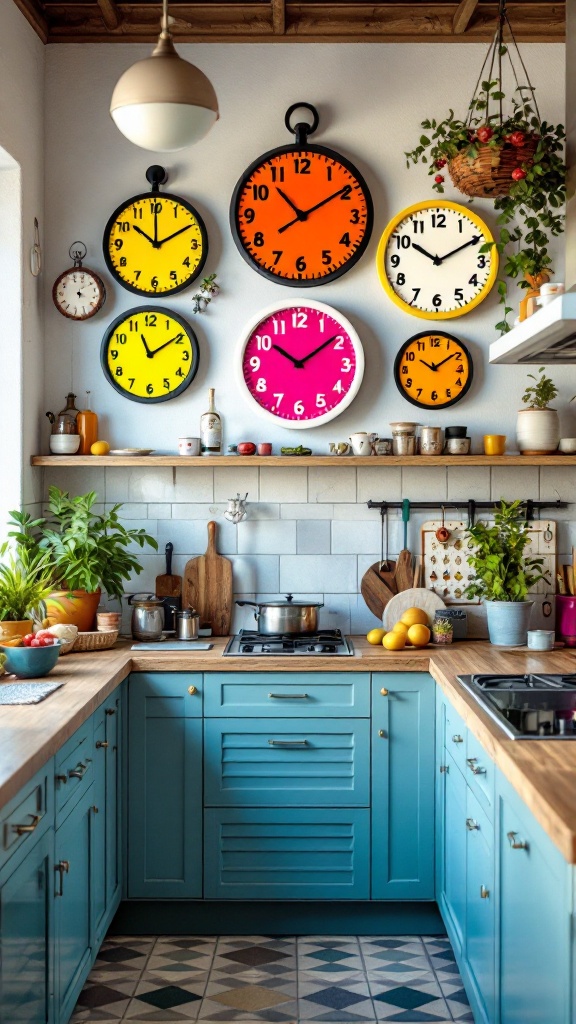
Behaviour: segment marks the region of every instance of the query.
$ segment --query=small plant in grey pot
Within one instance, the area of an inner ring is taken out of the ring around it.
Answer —
[[[441,617],[434,620],[432,625],[433,639],[434,644],[441,645],[451,644],[453,640],[453,625],[450,619]]]

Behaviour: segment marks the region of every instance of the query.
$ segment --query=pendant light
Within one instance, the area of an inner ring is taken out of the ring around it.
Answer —
[[[157,152],[173,152],[194,144],[204,137],[219,117],[217,98],[211,82],[198,68],[181,58],[174,48],[168,20],[168,0],[164,0],[160,36],[151,56],[132,65],[119,79],[113,93],[110,110],[112,118],[123,135],[137,146]]]

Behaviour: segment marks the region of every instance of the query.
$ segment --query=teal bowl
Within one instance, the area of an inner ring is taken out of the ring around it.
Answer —
[[[20,678],[40,678],[47,675],[55,666],[59,656],[62,640],[55,645],[44,647],[19,647],[5,646],[0,643],[0,651],[6,655],[6,661],[3,667],[6,673],[13,674]]]

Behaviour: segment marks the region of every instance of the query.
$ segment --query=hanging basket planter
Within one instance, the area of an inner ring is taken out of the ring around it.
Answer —
[[[498,145],[476,144],[472,154],[469,147],[462,149],[448,161],[447,168],[453,185],[462,193],[473,198],[495,198],[509,195],[515,183],[511,173],[519,167],[526,171],[532,166],[539,139],[536,135],[526,136],[523,146],[518,147],[506,142]]]

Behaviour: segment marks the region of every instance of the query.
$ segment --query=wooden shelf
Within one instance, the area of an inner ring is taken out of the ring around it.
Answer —
[[[519,454],[500,456],[471,455],[463,456],[372,456],[368,457],[356,456],[248,456],[229,455],[206,457],[183,457],[176,455],[125,456],[89,456],[85,455],[67,456],[41,455],[31,457],[31,465],[50,467],[64,466],[71,467],[87,466],[120,467],[124,466],[193,468],[198,467],[246,466],[301,467],[336,466],[348,467],[432,466],[576,466],[576,455],[559,454],[536,456],[523,456]]]

